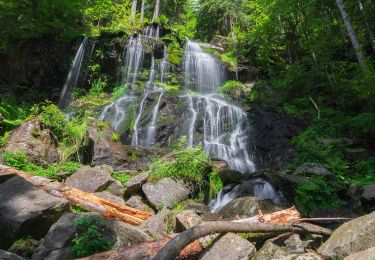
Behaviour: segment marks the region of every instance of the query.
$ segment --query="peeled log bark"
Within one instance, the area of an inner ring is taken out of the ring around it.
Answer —
[[[122,259],[131,260],[145,260],[152,259],[174,236],[168,236],[162,239],[148,242],[146,242],[119,249],[112,251],[96,254],[80,260],[118,260]],[[178,255],[176,259],[180,260],[187,259],[193,259],[201,253],[203,249],[198,241],[195,241],[189,245]]]
[[[227,233],[231,232],[236,233],[253,233],[257,232],[266,233],[283,233],[287,232],[304,233],[310,233],[326,235],[330,235],[332,232],[330,230],[312,225],[299,224],[298,226],[292,225],[258,224],[260,223],[239,223],[219,221],[215,221],[198,225],[185,231],[173,239],[155,256],[154,260],[174,260],[179,253],[190,243],[202,237],[217,233]]]
[[[105,218],[111,220],[115,219],[134,225],[138,225],[152,216],[148,213],[123,205],[117,204],[105,199],[98,197],[91,193],[88,193],[78,189],[73,188],[62,183],[45,178],[20,171],[6,166],[0,165],[0,176],[3,175],[16,174],[38,187],[44,190],[54,196],[63,198],[67,200],[72,204],[77,205],[90,211],[93,211],[101,214]]]

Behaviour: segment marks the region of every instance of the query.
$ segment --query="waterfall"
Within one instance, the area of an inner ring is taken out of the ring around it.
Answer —
[[[72,91],[77,85],[85,53],[88,42],[88,37],[84,37],[83,41],[82,41],[76,54],[72,65],[70,69],[66,80],[62,91],[59,98],[58,107],[62,109],[66,107],[70,101],[70,95]]]
[[[226,79],[226,72],[225,67],[220,61],[209,54],[204,52],[198,44],[188,40],[186,46],[184,58],[185,80],[185,88],[202,93],[212,93],[216,91],[218,87],[224,83]]]
[[[164,92],[162,91],[154,108],[153,109],[152,116],[152,120],[148,128],[147,133],[147,145],[148,147],[153,145],[155,144],[156,130],[156,122],[160,106],[162,98],[164,94]]]
[[[189,147],[193,147],[194,143],[194,133],[197,116],[198,112],[196,110],[194,105],[194,101],[192,96],[187,96],[188,99],[189,109],[191,113],[188,136],[188,145]]]
[[[136,15],[137,7],[137,0],[133,0],[131,8],[131,19],[134,21]]]
[[[148,38],[155,39],[153,40],[157,40],[159,39],[160,29],[158,25],[154,26],[156,25],[149,25],[151,26],[146,26],[144,29],[144,36]]]
[[[134,128],[134,132],[132,140],[132,145],[134,146],[138,146],[139,144],[139,131],[138,127],[142,114],[145,101],[146,100],[148,96],[148,92],[146,90],[143,98],[135,121]]]
[[[236,186],[228,192],[225,193],[223,190],[220,191],[216,199],[212,200],[209,205],[212,212],[217,212],[226,205],[233,200],[242,196],[242,194],[251,195],[251,196],[267,200],[272,200],[274,204],[282,205],[285,199],[284,198],[280,191],[278,191],[269,183],[262,179],[259,178],[249,181],[250,185],[250,190],[242,190],[246,185],[243,187],[241,184]]]
[[[145,0],[142,0],[141,11],[141,16],[140,20],[142,24],[144,20],[144,13],[145,9],[144,11],[145,5]]]
[[[130,105],[134,102],[135,98],[136,97],[130,96],[124,96],[114,102],[111,103],[105,107],[99,118],[99,120],[104,121],[104,120],[110,123],[116,131],[120,132],[122,127],[126,121],[127,120],[129,119],[130,111]]]
[[[140,67],[142,64],[144,52],[142,44],[142,40],[140,35],[135,35],[130,38],[128,45],[125,57],[125,62],[123,75],[122,80],[122,84],[126,84],[124,83],[130,84],[132,90],[134,86],[137,79],[138,74]]]
[[[163,59],[159,65],[160,81],[161,82],[163,83],[164,81],[165,73],[168,73],[170,68],[169,61],[168,63],[169,58],[169,54],[168,53],[167,48],[168,47],[164,46],[163,57]]]
[[[159,16],[160,4],[160,0],[155,0],[155,4],[153,17],[152,22],[156,22]]]

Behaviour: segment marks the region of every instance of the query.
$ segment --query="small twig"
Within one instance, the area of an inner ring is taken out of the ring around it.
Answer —
[[[321,119],[321,112],[317,104],[313,99],[311,96],[309,97],[311,101],[315,107],[318,112],[318,119]]]

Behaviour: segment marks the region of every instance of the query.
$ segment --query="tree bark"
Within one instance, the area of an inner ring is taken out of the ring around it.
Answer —
[[[265,224],[253,223],[239,223],[219,221],[215,221],[198,225],[185,231],[170,241],[153,259],[156,260],[174,260],[179,253],[188,245],[199,238],[216,233],[226,233],[230,232],[237,233],[253,233],[257,232],[266,233],[273,233],[278,234],[287,232],[304,233],[311,233],[325,235],[330,235],[333,231],[310,224],[286,225]]]
[[[37,176],[14,169],[6,166],[0,165],[0,177],[6,177],[13,174],[16,174],[53,196],[63,198],[67,200],[72,204],[77,205],[87,210],[99,213],[105,218],[110,220],[115,219],[134,225],[138,225],[152,216],[148,213],[127,206],[118,204],[102,198],[98,197],[94,194],[85,192],[71,187],[56,181],[51,180],[43,177]]]
[[[140,260],[138,259],[146,260],[150,260],[175,236],[168,236],[164,238],[159,240],[146,242],[122,248],[112,251],[101,253],[96,254],[79,260],[118,260],[122,259],[129,260]],[[195,241],[189,245],[178,255],[176,259],[180,260],[185,259],[193,259],[203,251],[203,249],[198,241]]]
[[[361,46],[356,35],[350,20],[348,13],[346,12],[343,0],[336,0],[336,2],[340,12],[345,25],[350,38],[356,54],[357,58],[359,62],[363,67],[367,69],[367,65],[365,61],[363,52],[361,48]]]
[[[358,5],[359,3],[360,10],[363,16],[365,24],[366,24],[367,29],[371,43],[374,54],[375,52],[375,37],[372,31],[367,18],[366,12],[362,3],[360,0],[358,0]]]

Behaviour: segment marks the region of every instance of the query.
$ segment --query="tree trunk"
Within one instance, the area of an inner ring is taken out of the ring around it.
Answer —
[[[366,61],[365,63],[364,55],[362,51],[361,46],[356,35],[350,20],[348,13],[346,12],[343,0],[336,0],[337,5],[339,9],[343,20],[347,30],[353,46],[358,60],[361,65],[365,68],[367,68]]]
[[[53,196],[64,198],[74,205],[78,205],[87,210],[96,212],[101,214],[104,218],[112,220],[113,219],[119,220],[134,225],[138,225],[152,216],[148,213],[127,206],[118,204],[102,198],[98,197],[92,193],[88,193],[78,189],[73,188],[62,183],[45,178],[20,171],[6,166],[0,165],[0,177],[8,178],[11,175],[17,174],[19,176],[23,178],[27,181],[42,189]]]
[[[121,259],[128,260],[151,260],[175,235],[173,236],[168,236],[162,239],[153,241],[146,242],[122,248],[112,251],[101,253],[96,254],[79,260],[117,260]],[[198,241],[195,241],[189,245],[178,255],[176,259],[180,260],[185,259],[193,259],[201,253],[203,249]]]
[[[311,233],[325,235],[330,235],[333,231],[310,224],[288,225],[265,224],[255,223],[239,223],[219,221],[211,222],[198,225],[185,231],[170,241],[152,260],[174,260],[185,247],[194,241],[205,236],[217,233],[226,233],[230,232],[237,233],[254,233],[258,232],[265,233],[273,233],[278,234],[287,232],[304,233]]]
[[[368,22],[367,16],[362,3],[360,0],[358,0],[358,5],[359,3],[360,10],[363,16],[365,24],[366,24],[367,29],[371,43],[374,54],[375,52],[375,37]]]
[[[143,23],[144,19],[144,12],[145,4],[145,0],[142,0],[141,11],[141,19],[140,17],[141,23]]]

